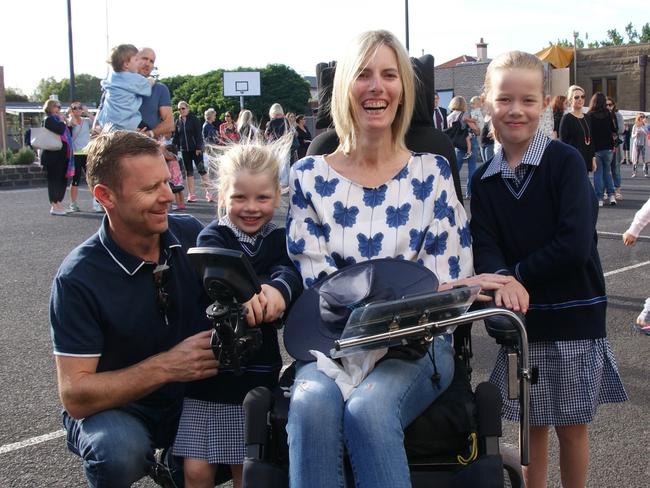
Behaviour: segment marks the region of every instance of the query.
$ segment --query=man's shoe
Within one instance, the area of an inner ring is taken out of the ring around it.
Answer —
[[[598,202],[598,207],[603,207],[604,203],[603,200],[599,199]]]
[[[188,202],[186,203],[192,203],[197,202],[197,198],[196,195],[192,194],[189,194],[186,201]]]
[[[66,210],[52,206],[50,210],[50,215],[57,216],[63,216],[67,215],[67,214]]]
[[[609,205],[612,206],[616,206],[617,202],[614,194],[613,194],[609,196]]]
[[[72,212],[80,212],[80,208],[76,201],[72,201],[69,206],[69,211]]]
[[[622,201],[623,199],[620,189],[615,191],[615,197],[617,201]]]

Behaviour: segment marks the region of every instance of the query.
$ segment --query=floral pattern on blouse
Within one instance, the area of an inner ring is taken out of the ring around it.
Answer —
[[[393,258],[416,261],[431,269],[442,283],[473,274],[470,231],[465,211],[455,194],[451,171],[448,161],[439,155],[413,153],[404,167],[390,180],[375,188],[366,188],[339,174],[320,156],[303,158],[292,166],[290,177],[290,207],[287,219],[288,249],[290,257],[299,269],[306,287],[311,286],[321,278],[347,265],[370,259]]]

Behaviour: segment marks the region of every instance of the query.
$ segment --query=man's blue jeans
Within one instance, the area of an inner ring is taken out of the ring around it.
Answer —
[[[344,486],[344,449],[347,449],[357,487],[364,488],[388,487],[395,488],[411,488],[410,477],[404,445],[404,429],[450,385],[454,371],[453,348],[445,337],[436,337],[430,347],[434,354],[437,370],[441,378],[437,386],[431,381],[435,370],[429,354],[417,360],[388,359],[380,362],[345,402],[335,381],[316,369],[316,362],[299,363],[292,392],[287,429],[289,441],[290,467],[290,487],[335,488]]]
[[[612,150],[600,150],[595,152],[596,162],[596,168],[593,175],[594,181],[594,187],[596,195],[599,200],[603,198],[604,189],[607,191],[608,196],[614,195],[615,192],[612,177],[612,168],[613,154]]]
[[[63,424],[67,432],[67,443],[69,450],[82,458],[85,474],[90,487],[96,488],[128,488],[135,482],[149,473],[149,470],[154,463],[154,448],[170,447],[173,441],[177,427],[179,410],[177,406],[166,409],[159,409],[130,405],[122,409],[115,409],[104,411],[80,420],[74,419],[63,411]]]

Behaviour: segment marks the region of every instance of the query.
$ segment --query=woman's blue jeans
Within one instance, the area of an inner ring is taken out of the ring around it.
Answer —
[[[594,181],[594,187],[596,195],[599,200],[603,198],[604,190],[607,191],[608,196],[614,195],[615,192],[612,177],[612,168],[613,154],[612,150],[601,150],[595,152],[596,162],[596,168],[593,175]]]
[[[331,378],[317,370],[315,362],[299,363],[292,392],[287,429],[289,442],[290,468],[290,487],[295,488],[331,488],[344,487],[344,453],[347,449],[357,488],[389,487],[394,488],[411,488],[410,477],[404,445],[404,429],[449,386],[454,374],[454,350],[448,340],[439,336],[434,339],[432,346],[440,381],[435,386],[432,380],[434,369],[431,358],[428,354],[417,360],[387,359],[379,363],[345,402],[338,387]]]
[[[466,153],[462,150],[455,148],[456,158],[459,174],[464,164],[466,161],[468,164],[468,172],[466,192],[466,197],[471,197],[471,179],[476,169],[478,149],[478,144],[477,140],[474,136],[471,140],[471,145],[472,149],[470,158],[466,160],[463,159]]]
[[[612,162],[612,174],[613,184],[615,189],[620,189],[621,185],[621,174],[620,169],[623,156],[622,144],[616,147],[614,151],[614,156]]]
[[[178,406],[168,410],[134,406],[130,406],[123,409],[114,409],[103,411],[80,420],[70,417],[67,412],[63,412],[63,424],[67,432],[67,445],[69,450],[82,458],[84,470],[89,486],[95,488],[126,488],[148,474],[151,467],[154,463],[154,449],[160,447],[169,447],[173,441],[178,423]]]

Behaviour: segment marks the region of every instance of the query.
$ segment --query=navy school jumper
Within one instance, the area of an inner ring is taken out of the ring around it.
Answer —
[[[477,273],[499,272],[516,276],[530,294],[530,306],[526,318],[529,341],[559,341],[602,338],[606,336],[605,322],[607,301],[604,278],[597,248],[596,226],[598,211],[597,200],[588,178],[583,159],[575,148],[556,140],[547,142],[544,150],[535,154],[532,142],[523,160],[537,160],[540,164],[531,166],[519,188],[506,182],[500,172],[483,178],[492,164],[486,164],[475,173],[472,182],[471,217],[470,225],[473,241],[474,265]]]

